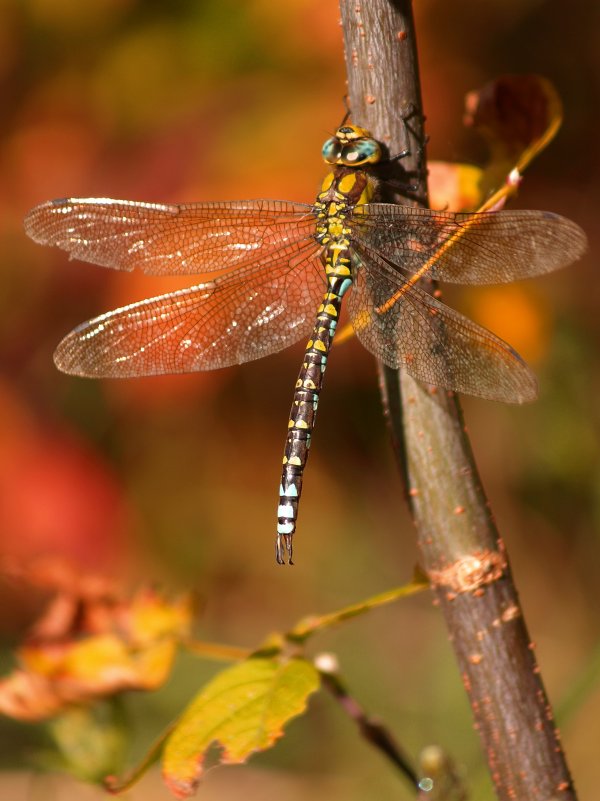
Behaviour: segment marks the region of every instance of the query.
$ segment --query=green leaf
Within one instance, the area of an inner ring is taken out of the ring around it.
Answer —
[[[70,773],[83,781],[95,783],[100,783],[105,775],[121,769],[128,749],[130,734],[126,726],[121,706],[118,700],[112,700],[92,707],[72,707],[50,721],[47,728],[58,751],[42,752],[42,761],[47,763],[47,768]]]
[[[283,727],[290,719],[305,711],[307,697],[319,687],[319,676],[313,664],[301,659],[282,660],[273,658],[253,657],[218,674],[196,697],[185,711],[166,742],[162,760],[163,776],[168,787],[178,798],[185,798],[194,792],[204,772],[204,761],[211,744],[221,747],[217,764],[242,764],[252,753],[269,748],[283,733]]]

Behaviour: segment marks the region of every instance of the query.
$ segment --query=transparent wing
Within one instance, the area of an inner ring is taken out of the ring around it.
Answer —
[[[315,219],[310,206],[283,201],[263,200],[182,204],[157,204],[99,198],[53,200],[39,205],[28,213],[24,221],[26,233],[38,243],[58,246],[75,258],[120,270],[140,269],[149,274],[198,274],[241,267],[259,261],[266,263],[276,261],[279,248],[285,245],[306,240],[314,235]]]
[[[90,377],[129,377],[208,370],[246,362],[282,350],[310,333],[325,286],[323,267],[319,259],[320,247],[312,240],[307,243],[291,245],[279,249],[276,262],[245,267],[213,281],[132,304],[100,316],[76,328],[62,340],[55,353],[55,363],[63,372]]]
[[[355,207],[351,220],[352,240],[378,253],[405,275],[412,275],[424,267],[426,276],[436,280],[466,284],[489,284],[509,282],[553,271],[578,259],[586,251],[587,239],[581,228],[572,221],[551,212],[525,210],[476,213],[454,213],[380,203],[373,203]]]
[[[520,403],[534,400],[537,395],[537,381],[531,370],[507,343],[432,297],[415,285],[410,286],[390,308],[386,307],[386,299],[403,288],[402,279],[381,265],[376,255],[364,251],[354,254],[356,276],[349,294],[348,304],[352,322],[359,340],[372,353],[390,367],[402,367],[417,380],[456,391],[498,401]]]

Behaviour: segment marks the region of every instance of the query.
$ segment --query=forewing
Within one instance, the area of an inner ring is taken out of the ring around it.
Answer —
[[[275,258],[280,247],[309,239],[314,235],[315,219],[310,206],[283,201],[263,200],[182,204],[157,204],[99,198],[53,200],[42,204],[29,211],[25,219],[25,232],[38,243],[57,246],[76,258],[111,268],[128,271],[138,268],[149,274],[165,275],[199,274],[235,268]]]
[[[421,270],[430,279],[465,284],[492,284],[514,281],[550,272],[573,262],[585,252],[587,245],[586,235],[576,223],[551,212],[525,210],[472,213],[456,213],[380,203],[373,203],[355,207],[351,220],[352,240],[378,253],[407,277]]]
[[[243,268],[213,281],[132,304],[100,316],[76,328],[62,340],[55,353],[55,364],[64,372],[87,377],[130,377],[209,370],[250,361],[284,349],[310,333],[314,324],[314,317],[325,286],[318,245],[312,241],[301,246],[295,245],[280,249],[276,263]]]
[[[537,395],[537,381],[531,370],[507,343],[432,297],[415,285],[409,287],[385,271],[364,253],[355,255],[355,280],[349,293],[348,306],[355,331],[362,344],[379,359],[392,368],[402,367],[418,381],[492,400],[514,403],[533,401]],[[398,293],[399,300],[384,312],[386,301],[393,293]]]

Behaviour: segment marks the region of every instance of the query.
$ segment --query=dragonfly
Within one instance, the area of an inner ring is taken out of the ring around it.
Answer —
[[[293,563],[293,542],[304,473],[327,362],[344,299],[357,338],[368,351],[390,368],[403,368],[419,382],[498,401],[520,403],[536,399],[537,385],[533,372],[510,345],[428,293],[422,279],[470,285],[510,282],[550,272],[577,260],[586,249],[586,236],[577,224],[553,212],[529,210],[459,213],[382,202],[377,171],[389,158],[384,147],[367,130],[348,122],[323,144],[322,157],[330,168],[313,205],[269,199],[181,204],[148,203],[104,198],[69,198],[44,202],[25,215],[25,232],[38,243],[60,247],[75,258],[115,269],[158,275],[198,275],[197,284],[121,307],[79,325],[60,342],[53,356],[58,369],[77,376],[121,378],[211,370],[265,357],[309,337],[295,388],[285,444],[277,514],[276,561]]]

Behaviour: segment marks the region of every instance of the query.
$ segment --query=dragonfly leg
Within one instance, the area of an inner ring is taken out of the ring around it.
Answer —
[[[411,154],[411,150],[408,148],[406,148],[401,151],[400,152],[393,155],[390,155],[389,160],[390,161],[395,161],[407,157]]]

